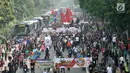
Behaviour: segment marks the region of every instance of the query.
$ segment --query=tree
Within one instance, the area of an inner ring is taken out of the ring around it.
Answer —
[[[3,27],[7,25],[5,24],[8,24],[11,20],[12,22],[15,17],[13,15],[13,10],[9,0],[1,0],[0,3],[0,21],[1,25],[0,26]]]
[[[43,11],[50,7],[49,3],[53,0],[0,0],[0,31],[4,31],[6,30],[11,27],[8,27],[11,21],[12,22],[16,20],[18,22],[25,20],[30,19],[36,16],[39,16],[44,13]],[[15,21],[14,26],[16,23]],[[7,29],[6,28],[7,26]],[[6,29],[3,29],[4,28]]]
[[[91,16],[96,16],[98,18],[102,19],[102,21],[108,22],[110,23],[106,25],[109,26],[111,29],[121,32],[128,30],[128,27],[130,27],[129,23],[130,24],[129,18],[130,20],[130,1],[128,0],[79,0],[80,6],[81,8],[85,8],[87,13],[90,13]],[[116,10],[116,4],[122,2],[126,4],[126,9],[125,13],[118,13]]]

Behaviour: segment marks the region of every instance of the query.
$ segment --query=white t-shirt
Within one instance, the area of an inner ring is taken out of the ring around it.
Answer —
[[[119,61],[120,59],[120,63],[122,63],[123,60],[124,62],[124,58],[122,57],[120,57]]]
[[[103,41],[105,42],[106,41],[106,37],[103,37]]]
[[[111,67],[107,67],[107,73],[112,73],[112,68]]]
[[[2,47],[2,53],[5,53],[5,51]]]
[[[116,42],[116,37],[113,37],[112,41],[115,42]]]
[[[97,42],[94,42],[93,45],[95,48],[97,44]]]
[[[78,51],[76,47],[73,48],[75,53],[79,52]]]
[[[37,41],[40,41],[40,37],[39,38],[38,36]]]
[[[79,41],[79,37],[76,37],[76,41]]]

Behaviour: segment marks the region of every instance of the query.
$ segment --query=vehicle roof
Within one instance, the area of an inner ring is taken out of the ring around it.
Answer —
[[[51,16],[48,14],[44,14],[41,16]]]
[[[42,20],[44,18],[40,17],[34,17],[33,20],[37,20],[38,19]]]
[[[28,25],[32,25],[30,24],[35,23],[39,21],[37,20],[26,20],[28,21],[24,21],[17,24],[15,25],[22,25],[20,24]]]

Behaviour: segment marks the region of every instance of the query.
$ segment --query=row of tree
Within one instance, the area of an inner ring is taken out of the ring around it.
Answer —
[[[100,19],[105,22],[108,22],[106,25],[107,28],[113,30],[117,32],[118,30],[118,32],[122,32],[126,31],[130,29],[130,0],[79,0],[80,7],[86,11],[86,12],[92,16],[96,17],[96,18]],[[123,13],[119,13],[116,8],[117,4],[118,3],[125,3],[125,12]]]
[[[4,38],[9,38],[13,32],[13,27],[17,22],[21,22],[21,21],[33,18],[33,17],[42,15],[46,9],[49,9],[52,5],[52,0],[0,0],[0,35],[6,37]]]
[[[50,4],[51,0],[0,0],[0,27],[4,27],[14,20],[15,20],[15,19],[19,21],[29,17],[32,17],[36,15],[42,14],[41,11],[45,11],[43,10],[50,6]]]

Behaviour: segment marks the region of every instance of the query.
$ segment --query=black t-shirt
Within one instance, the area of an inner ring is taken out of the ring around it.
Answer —
[[[31,64],[30,62],[31,69],[34,70],[35,65],[36,64],[32,62]]]
[[[24,71],[27,71],[28,69],[27,65],[24,65],[23,67]]]
[[[8,64],[9,70],[13,70],[13,63],[9,62],[11,63]]]
[[[107,73],[107,69],[104,67],[103,66],[102,71],[103,73]]]
[[[89,71],[93,71],[93,67],[90,63],[89,67]]]

